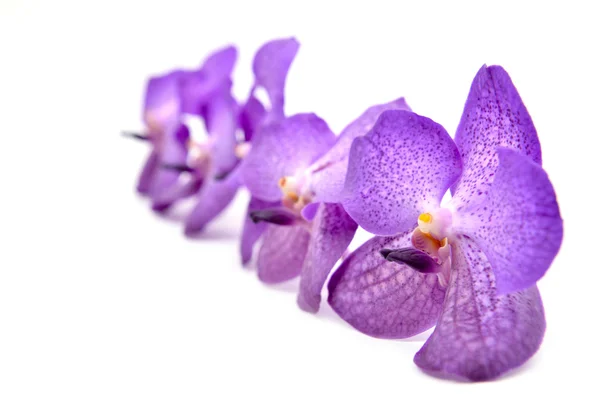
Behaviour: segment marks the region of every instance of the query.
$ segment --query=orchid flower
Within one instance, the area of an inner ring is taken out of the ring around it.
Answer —
[[[259,279],[268,283],[278,283],[301,275],[298,303],[303,310],[314,312],[318,310],[321,297],[321,291],[329,273],[339,258],[344,254],[358,226],[344,210],[340,203],[346,173],[348,152],[354,139],[367,133],[381,112],[388,109],[409,109],[403,98],[372,107],[344,129],[337,139],[325,122],[314,114],[299,114],[267,125],[253,134],[252,149],[241,165],[242,180],[252,195],[248,216],[242,236],[242,259],[244,263],[249,261],[254,243],[262,236],[262,242],[257,261]]]
[[[220,113],[216,113],[216,119],[220,126],[218,130],[225,133],[226,140],[220,140],[221,145],[220,152],[213,151],[213,159],[217,162],[224,163],[226,167],[214,171],[212,175],[204,176],[204,184],[197,197],[197,204],[185,221],[185,233],[189,235],[194,234],[202,230],[206,224],[222,211],[233,199],[241,183],[238,166],[239,162],[249,152],[253,132],[267,121],[275,119],[283,115],[283,93],[287,72],[295,56],[299,46],[298,42],[293,38],[270,40],[258,50],[254,58],[253,67],[256,82],[253,86],[246,104],[239,110],[231,112],[234,104],[233,100],[220,105],[221,109]],[[263,87],[269,96],[272,107],[268,109],[253,95],[259,87]],[[239,127],[244,130],[244,138],[235,138]],[[211,118],[208,118],[209,130]],[[235,115],[235,119],[230,118]]]
[[[208,127],[209,133],[213,133],[212,144],[217,150],[220,168],[227,168],[231,158],[227,156],[227,148],[232,140],[227,137],[230,132],[221,127],[225,124],[218,120],[227,120],[231,114],[230,75],[238,53],[234,47],[227,47],[216,52],[207,58],[202,67],[195,71],[177,70],[164,75],[150,78],[147,85],[143,116],[146,127],[146,134],[133,134],[132,136],[150,141],[153,147],[152,151],[142,171],[138,184],[138,191],[149,196],[152,200],[154,210],[163,211],[178,199],[194,193],[199,187],[197,179],[183,185],[180,182],[180,172],[193,169],[185,166],[191,162],[195,166],[203,167],[194,169],[195,176],[203,176],[205,167],[209,164],[206,159],[207,152],[195,152],[197,146],[190,141],[190,131],[184,123],[184,115],[196,115],[204,118]]]
[[[328,285],[330,306],[345,320],[367,335],[386,338],[406,338],[422,332],[437,324],[433,333],[415,356],[414,362],[424,370],[476,381],[492,379],[522,364],[534,354],[540,346],[545,330],[544,310],[536,283],[548,269],[559,249],[563,234],[563,225],[553,187],[541,166],[541,148],[534,125],[508,74],[499,66],[483,66],[474,79],[454,141],[441,126],[429,119],[407,111],[385,111],[367,135],[353,141],[342,203],[346,211],[360,226],[377,235],[352,253],[332,276]],[[439,205],[448,188],[454,197],[447,204]]]

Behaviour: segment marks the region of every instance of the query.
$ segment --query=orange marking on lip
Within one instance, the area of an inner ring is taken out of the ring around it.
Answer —
[[[291,200],[295,203],[299,200],[299,195],[294,192],[287,192],[286,195],[287,198]]]

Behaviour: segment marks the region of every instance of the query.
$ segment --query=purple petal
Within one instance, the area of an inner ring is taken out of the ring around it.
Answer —
[[[242,108],[239,118],[239,126],[243,129],[246,141],[250,141],[253,137],[254,133],[261,125],[266,113],[265,109],[261,102],[255,97],[251,95],[244,106]]]
[[[373,128],[367,135],[355,139],[351,148],[343,198],[343,204],[346,210],[359,225],[368,231],[380,235],[392,235],[414,226],[420,213],[438,206],[445,192],[460,174],[461,168],[460,156],[454,143],[443,127],[429,119],[408,111],[396,110],[389,110],[382,113]]]
[[[235,171],[226,178],[218,181],[213,179],[207,181],[198,195],[198,201],[194,208],[185,220],[185,235],[191,235],[202,231],[207,223],[211,221],[226,208],[233,199],[240,185],[240,181]]]
[[[488,67],[484,65],[474,79],[455,138],[456,144],[460,151],[464,166],[462,175],[452,188],[457,203],[466,205],[477,199],[478,192],[486,191],[493,180],[498,163],[496,148],[500,146],[514,149],[530,157],[535,162],[541,165],[541,148],[534,125],[520,97],[509,76],[501,66]]]
[[[172,130],[179,124],[181,112],[181,101],[180,90],[182,80],[186,74],[186,71],[177,70],[164,75],[152,77],[148,80],[147,84],[142,117],[150,133],[156,134]]]
[[[196,194],[201,187],[203,182],[202,179],[195,176],[189,176],[185,182],[179,182],[169,187],[163,192],[159,194],[152,199],[152,209],[158,212],[164,212],[175,203],[178,201]]]
[[[348,167],[348,157],[353,140],[358,137],[363,136],[370,131],[381,113],[386,110],[394,109],[411,111],[403,97],[391,102],[370,107],[359,117],[347,126],[338,137],[333,147],[311,166],[312,173],[311,184],[312,189],[315,194],[313,201],[318,202],[340,202],[346,176],[346,172]]]
[[[268,226],[268,224],[264,222],[254,223],[250,217],[251,212],[270,208],[278,206],[280,202],[267,202],[255,197],[251,197],[247,210],[246,217],[244,223],[241,240],[241,245],[240,249],[242,262],[245,265],[251,258],[254,245],[256,242],[262,235]]]
[[[230,46],[215,52],[208,57],[199,69],[187,73],[182,80],[181,94],[183,112],[196,115],[202,115],[202,109],[204,105],[210,102],[215,94],[224,89],[228,90],[231,85],[231,81],[230,77],[237,58],[237,51],[235,47]]]
[[[302,270],[298,300],[299,306],[306,311],[317,312],[320,304],[322,288],[330,272],[339,258],[344,254],[354,235],[358,226],[344,210],[340,204],[334,203],[321,203],[313,223],[311,238]]]
[[[271,105],[269,110],[272,119],[278,119],[284,117],[284,91],[285,83],[290,66],[296,55],[299,48],[299,42],[294,38],[287,38],[270,41],[263,45],[257,52],[254,58],[253,69],[255,76],[255,87],[263,87],[268,94]]]
[[[259,252],[257,264],[258,268],[258,275],[260,280],[267,283],[279,283],[294,278],[300,274],[304,259],[307,251],[310,234],[303,226],[283,226],[269,225],[264,233],[263,242]]]
[[[188,150],[186,144],[187,138],[189,138],[189,129],[184,125],[179,125],[176,130],[165,132],[165,136],[162,141],[158,144],[159,158],[159,163],[153,175],[149,194],[152,199],[162,195],[170,187],[178,181],[181,171],[171,169],[163,168],[163,165],[185,165],[187,160]]]
[[[494,270],[498,292],[504,293],[527,288],[541,278],[550,266],[561,245],[563,233],[563,224],[553,187],[542,167],[523,154],[510,149],[497,148],[499,164],[493,183],[481,201],[473,202],[471,206],[461,212],[462,226],[457,226],[456,230],[472,236],[487,256]]]
[[[422,332],[432,327],[439,317],[442,307],[445,291],[439,284],[436,274],[421,274],[408,266],[386,261],[379,251],[385,248],[398,248],[410,245],[411,231],[395,237],[375,237],[364,244],[349,256],[332,276],[328,285],[330,305],[341,317],[361,332],[372,336],[386,338],[406,338]]]
[[[323,203],[309,203],[301,210],[301,214],[304,219],[308,221],[312,221],[315,217],[318,210],[319,210],[320,206]]]
[[[214,52],[205,59],[202,68],[206,75],[213,78],[214,81],[222,80],[230,77],[237,59],[237,49],[233,46],[228,46]],[[220,76],[220,79],[216,78]]]
[[[278,201],[281,197],[281,192],[277,181],[284,176],[294,175],[300,170],[305,169],[334,143],[335,137],[325,122],[314,114],[298,114],[270,124],[255,133],[252,143],[252,149],[241,165],[243,181],[253,195],[268,201]]]
[[[217,175],[230,172],[236,166],[239,161],[235,153],[237,143],[236,132],[238,125],[237,104],[228,91],[213,98],[207,106],[206,120],[207,130],[210,135],[210,140],[212,141],[211,154],[211,161],[214,172]]]
[[[157,150],[153,149],[146,161],[143,167],[138,179],[137,190],[140,194],[148,195],[150,191],[154,177],[157,171],[160,166],[160,158]]]
[[[425,370],[449,374],[477,381],[492,379],[511,369],[521,365],[535,353],[541,344],[545,329],[545,321],[543,307],[536,285],[525,290],[505,295],[498,295],[494,288],[494,276],[484,254],[479,250],[476,244],[467,238],[462,238],[452,245],[453,262],[450,280],[442,314],[434,332],[414,358],[415,363]]]

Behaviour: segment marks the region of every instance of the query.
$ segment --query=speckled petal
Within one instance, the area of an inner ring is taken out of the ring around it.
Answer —
[[[240,249],[241,258],[243,266],[251,260],[254,245],[264,232],[268,226],[268,224],[264,222],[254,223],[250,217],[250,212],[276,207],[281,204],[278,202],[267,202],[252,196],[248,205],[241,238]]]
[[[241,164],[242,174],[242,180],[253,196],[269,201],[278,201],[281,197],[281,191],[278,185],[279,178],[292,175],[306,168],[318,157],[328,150],[335,141],[335,137],[325,122],[314,114],[298,114],[279,121],[274,122],[257,131],[252,142],[252,149]]]
[[[283,226],[269,225],[265,231],[257,262],[258,270],[258,276],[261,281],[268,283],[279,283],[294,278],[300,274],[304,259],[307,251],[310,234],[303,226]]]
[[[538,290],[535,285],[525,290],[505,295],[497,295],[494,288],[494,276],[489,264],[475,243],[467,238],[461,238],[453,247],[453,262],[449,285],[442,314],[434,332],[414,358],[415,364],[426,370],[460,377],[475,381],[490,380],[513,368],[521,365],[531,357],[540,346],[545,330],[545,321],[543,307]]]
[[[408,111],[396,110],[389,110],[382,113],[373,128],[367,135],[355,139],[350,152],[348,168],[343,197],[343,206],[356,222],[367,231],[380,235],[391,235],[405,231],[409,227],[413,227],[420,213],[438,207],[443,195],[460,174],[461,164],[459,153],[453,141],[443,127],[429,119]]]
[[[262,87],[268,95],[271,105],[267,108],[272,119],[278,119],[284,117],[284,91],[285,83],[290,66],[296,55],[299,48],[299,42],[294,38],[287,38],[274,40],[266,43],[256,53],[253,64],[253,69],[255,76],[255,83],[253,91],[258,87]]]
[[[501,294],[526,288],[534,284],[549,268],[561,245],[563,233],[563,224],[553,187],[542,167],[523,154],[510,149],[498,148],[499,165],[490,189],[481,195],[485,200],[475,203],[461,213],[456,230],[473,237],[491,262],[496,278],[496,285]]]
[[[314,171],[311,178],[311,187],[315,195],[312,201],[319,202],[329,202],[333,203],[340,202],[348,165],[348,158],[351,145],[354,139],[364,135],[371,130],[379,116],[383,111],[391,109],[406,110],[411,111],[403,97],[391,102],[370,107],[359,117],[347,126],[338,137],[333,147],[313,164],[310,169]]]
[[[455,138],[456,144],[460,151],[464,166],[463,173],[454,185],[452,190],[457,206],[466,205],[479,199],[478,192],[486,191],[493,180],[498,163],[496,148],[500,146],[515,149],[528,156],[536,163],[541,164],[541,149],[535,128],[527,110],[509,76],[501,66],[488,67],[484,65],[474,79]]]
[[[197,197],[197,203],[186,219],[184,229],[186,235],[192,235],[203,230],[206,224],[210,222],[226,208],[233,199],[240,185],[239,175],[235,171],[222,180],[207,180],[203,186]]]
[[[304,311],[317,312],[320,305],[322,288],[329,274],[336,263],[345,252],[353,238],[358,226],[350,217],[339,203],[321,203],[313,222],[311,238],[301,274],[300,289],[298,297],[298,304]]]
[[[441,312],[445,291],[439,284],[438,277],[434,274],[422,274],[407,266],[386,261],[379,251],[385,248],[401,248],[410,245],[411,231],[395,237],[375,237],[364,244],[349,256],[332,276],[328,284],[329,296],[328,302],[340,316],[358,330],[372,336],[386,338],[406,338],[422,332],[432,327],[437,320]]]

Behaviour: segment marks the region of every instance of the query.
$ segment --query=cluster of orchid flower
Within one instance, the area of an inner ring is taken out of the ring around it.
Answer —
[[[300,45],[294,38],[269,41],[258,50],[252,63],[255,80],[247,100],[239,104],[231,94],[231,74],[238,52],[231,46],[213,53],[198,70],[178,70],[148,80],[143,116],[146,133],[133,135],[149,142],[153,148],[139,179],[138,191],[150,199],[153,209],[163,213],[180,200],[194,195],[197,203],[185,220],[185,234],[198,233],[231,202],[239,188],[245,187],[251,194],[241,240],[241,263],[250,262],[255,244],[260,243],[256,260],[259,280],[274,284],[300,276],[298,304],[304,311],[318,312],[322,289],[339,259],[343,260],[328,281],[328,302],[339,316],[363,333],[380,338],[406,338],[436,327],[413,361],[425,371],[472,380],[488,380],[524,363],[539,349],[545,330],[544,310],[536,284],[549,267],[559,249],[564,229],[553,188],[541,165],[541,148],[534,125],[508,74],[500,66],[482,67],[474,78],[454,140],[438,123],[412,112],[403,98],[369,108],[336,136],[324,120],[313,114],[284,115],[284,89],[287,73]],[[193,138],[184,117],[192,115],[203,119],[208,135],[201,143]],[[348,255],[347,250],[358,227],[376,236]],[[267,92],[268,101],[259,101],[256,90]],[[452,195],[450,202],[440,204],[448,188]]]

